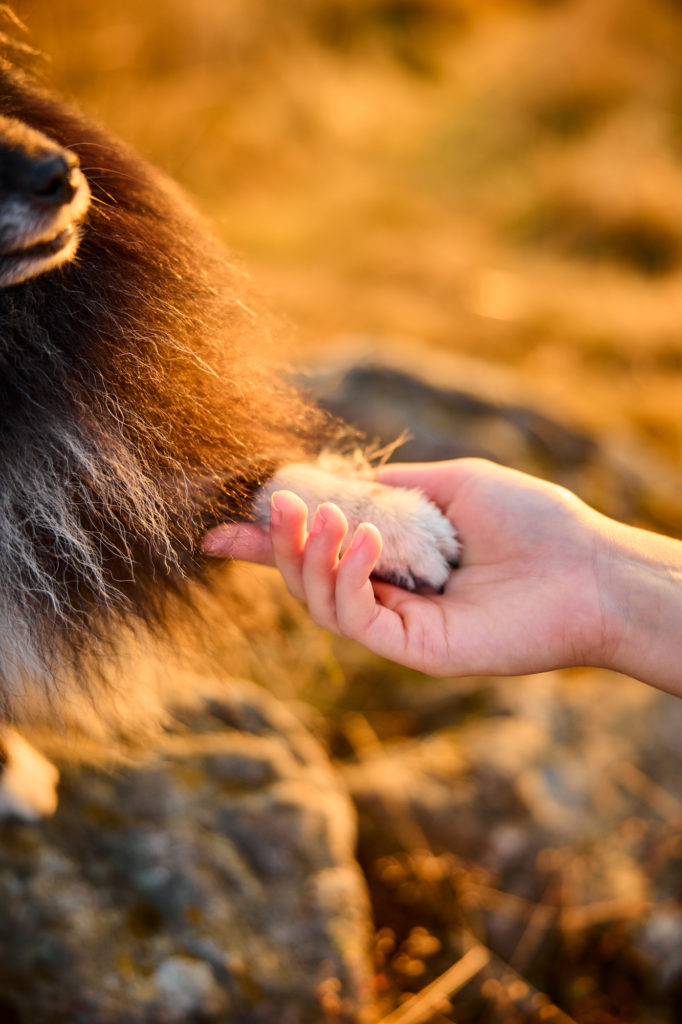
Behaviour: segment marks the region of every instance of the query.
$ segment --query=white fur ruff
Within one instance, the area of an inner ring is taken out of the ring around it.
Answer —
[[[24,740],[22,736],[13,729],[4,729],[3,740],[7,762],[2,773],[0,789],[0,818],[15,817],[28,822],[34,822],[55,812],[57,804],[57,786],[59,775],[58,770],[40,753]]]

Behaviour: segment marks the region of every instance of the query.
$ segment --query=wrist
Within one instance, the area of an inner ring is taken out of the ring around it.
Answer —
[[[624,673],[682,697],[682,542],[601,518],[601,542],[596,571],[601,613],[601,646],[595,663]]]

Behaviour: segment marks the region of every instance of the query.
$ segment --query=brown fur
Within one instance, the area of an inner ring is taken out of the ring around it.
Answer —
[[[251,493],[278,463],[320,444],[322,420],[272,369],[269,323],[250,307],[246,281],[175,186],[117,140],[110,137],[15,67],[6,54],[0,66],[0,116],[15,118],[77,154],[93,195],[76,258],[62,267],[0,290],[0,627],[5,640],[0,647],[0,718],[11,718],[28,682],[41,680],[48,695],[64,674],[101,655],[125,623],[141,621],[153,627],[164,621],[167,593],[184,592],[186,582],[205,570],[197,545],[207,524],[248,514]]]

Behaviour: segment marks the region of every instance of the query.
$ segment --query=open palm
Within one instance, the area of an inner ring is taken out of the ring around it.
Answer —
[[[585,526],[600,517],[572,495],[558,487],[479,460],[460,460],[436,465],[387,467],[381,476],[384,483],[421,487],[443,510],[456,527],[463,545],[462,566],[452,574],[442,595],[413,595],[382,584],[373,584],[377,607],[370,614],[368,589],[364,588],[362,603],[350,603],[351,589],[360,582],[349,566],[347,583],[338,570],[336,585],[337,618],[341,631],[382,654],[432,674],[519,674],[594,660],[601,633],[594,532]]]

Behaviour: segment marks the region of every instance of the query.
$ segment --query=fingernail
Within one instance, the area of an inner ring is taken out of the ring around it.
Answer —
[[[282,513],[281,509],[277,503],[278,496],[278,492],[275,492],[271,497],[270,520],[271,525],[278,526],[281,524],[282,518]]]
[[[366,539],[366,532],[360,527],[358,527],[355,532],[348,550],[354,552],[359,551],[362,546],[363,546]]]
[[[310,532],[316,535],[322,533],[327,524],[327,518],[323,509],[319,507],[315,514]]]

